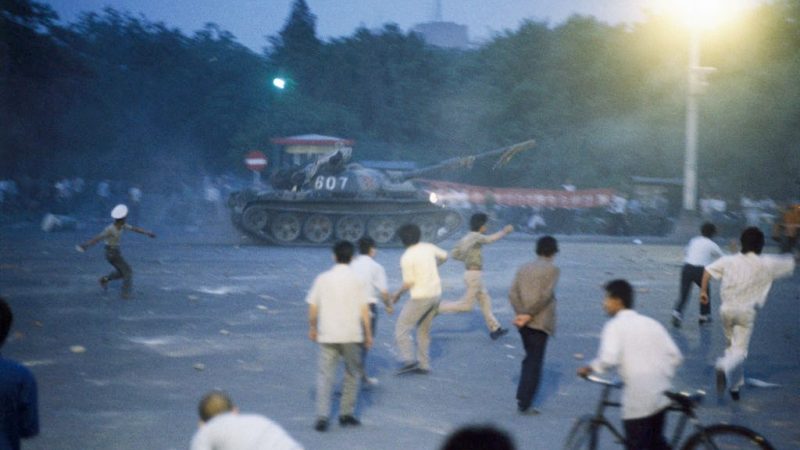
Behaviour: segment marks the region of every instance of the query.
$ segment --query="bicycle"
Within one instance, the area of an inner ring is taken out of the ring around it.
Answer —
[[[710,425],[702,425],[696,415],[695,410],[705,395],[705,391],[699,390],[693,393],[667,391],[665,395],[672,401],[667,410],[682,413],[669,442],[670,448],[686,450],[699,449],[751,449],[774,450],[773,446],[759,433],[743,426],[719,423]],[[601,431],[605,428],[613,436],[616,445],[625,445],[624,435],[604,416],[606,407],[621,407],[620,402],[610,400],[611,391],[623,387],[621,382],[612,381],[590,374],[585,379],[603,386],[602,394],[595,413],[578,418],[568,434],[564,448],[566,450],[595,450],[599,449]],[[695,431],[678,447],[686,427],[690,421]]]

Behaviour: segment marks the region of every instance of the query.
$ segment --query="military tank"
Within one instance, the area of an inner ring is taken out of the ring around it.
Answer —
[[[516,154],[534,146],[533,140],[465,157],[451,158],[434,165],[407,172],[381,171],[350,162],[351,148],[339,148],[303,167],[280,170],[271,177],[271,187],[238,191],[231,194],[228,200],[233,224],[243,233],[258,242],[280,245],[322,245],[338,240],[356,241],[363,236],[371,236],[379,245],[400,245],[396,230],[405,223],[414,223],[420,227],[423,241],[435,242],[445,239],[460,229],[462,218],[458,211],[441,205],[435,194],[419,187],[413,180],[439,170],[469,167],[476,159],[498,156],[495,168],[504,165]]]

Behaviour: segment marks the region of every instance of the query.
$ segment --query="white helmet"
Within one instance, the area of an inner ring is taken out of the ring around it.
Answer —
[[[122,219],[126,217],[128,213],[128,208],[126,205],[122,204],[118,204],[112,209],[111,213],[111,217],[114,219]]]

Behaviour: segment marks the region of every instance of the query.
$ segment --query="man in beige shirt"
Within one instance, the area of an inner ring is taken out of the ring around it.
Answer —
[[[552,263],[559,248],[556,239],[551,236],[544,236],[537,241],[536,248],[537,259],[522,266],[516,274],[509,293],[509,299],[515,314],[514,325],[518,328],[526,354],[521,366],[521,372],[516,396],[519,413],[524,414],[538,414],[538,410],[531,407],[539,384],[548,336],[554,334],[556,302],[554,291],[561,271]]]
[[[482,212],[471,215],[470,224],[470,232],[461,239],[453,251],[453,258],[464,261],[465,267],[464,280],[467,288],[463,297],[457,301],[442,302],[439,307],[439,313],[460,313],[472,311],[476,300],[479,304],[491,338],[495,340],[507,333],[507,329],[501,327],[492,310],[491,298],[482,281],[482,246],[496,241],[504,237],[513,231],[513,227],[509,224],[501,230],[490,235],[486,235],[487,229],[488,216]]]

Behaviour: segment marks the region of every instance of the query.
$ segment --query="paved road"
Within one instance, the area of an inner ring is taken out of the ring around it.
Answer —
[[[304,296],[313,277],[331,264],[330,251],[323,248],[282,248],[240,245],[236,233],[224,227],[200,231],[156,228],[158,240],[132,234],[124,236],[123,252],[135,271],[135,299],[119,300],[117,285],[104,295],[96,279],[109,270],[99,247],[80,255],[72,247],[96,231],[92,228],[47,234],[27,226],[4,226],[0,231],[0,294],[10,300],[18,319],[3,354],[29,365],[40,382],[41,435],[23,445],[26,450],[185,449],[196,426],[196,401],[210,388],[226,388],[244,411],[261,413],[276,420],[309,449],[437,449],[446,434],[462,424],[492,422],[510,431],[521,449],[558,449],[573,419],[593,408],[599,392],[594,386],[575,377],[573,372],[595,353],[604,317],[601,308],[602,282],[622,276],[636,284],[639,310],[666,323],[676,293],[681,247],[664,243],[635,245],[627,239],[599,241],[564,237],[557,262],[561,267],[557,336],[549,342],[543,385],[538,404],[543,413],[533,418],[516,415],[514,396],[522,349],[515,331],[498,341],[491,341],[478,313],[437,317],[434,325],[431,375],[394,377],[393,316],[380,316],[376,344],[368,362],[381,384],[362,395],[358,413],[364,422],[360,429],[338,429],[322,434],[312,431],[316,346],[307,340]],[[710,394],[701,412],[702,420],[745,424],[761,431],[780,449],[800,448],[797,414],[800,409],[800,273],[775,285],[767,306],[758,319],[747,368],[748,376],[781,385],[775,388],[747,388],[740,403],[715,399],[712,362],[722,352],[723,340],[719,320],[701,330],[695,323],[696,306],[692,303],[685,328],[672,332],[687,358],[675,382],[679,388],[707,390]],[[532,256],[532,236],[515,234],[485,249],[486,278],[498,318],[506,324],[512,319],[505,292],[517,267]],[[442,270],[447,299],[461,295],[461,269],[451,261]],[[399,286],[399,249],[383,249],[377,259],[387,267],[392,288]]]

